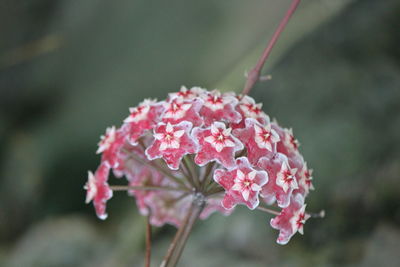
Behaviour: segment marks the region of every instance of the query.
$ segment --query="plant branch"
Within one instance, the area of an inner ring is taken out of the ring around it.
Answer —
[[[193,196],[193,200],[185,219],[180,227],[177,232],[160,266],[161,267],[175,267],[180,258],[181,255],[187,240],[192,229],[194,224],[197,220],[204,208],[206,201],[205,197],[200,193],[195,193]]]
[[[168,191],[178,191],[189,192],[189,189],[185,188],[179,188],[181,187],[176,188],[172,187],[168,187],[162,186],[164,187],[156,186],[127,186],[111,185],[110,188],[111,190],[115,191],[119,191],[138,190],[149,191],[153,190]]]
[[[277,211],[264,207],[260,206],[259,205],[256,209],[261,211],[275,215],[279,215],[280,213],[281,212]]]
[[[263,52],[256,65],[248,74],[246,83],[242,92],[243,95],[247,95],[254,86],[256,82],[260,79],[260,74],[263,67],[265,63],[271,52],[271,51],[288,22],[291,17],[295,11],[301,0],[293,0],[291,4],[284,17],[275,31],[272,37],[267,46]]]

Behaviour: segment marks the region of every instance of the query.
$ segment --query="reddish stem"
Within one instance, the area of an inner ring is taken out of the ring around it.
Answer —
[[[263,52],[256,65],[248,74],[246,83],[244,88],[242,92],[243,95],[247,95],[254,86],[256,82],[260,79],[260,74],[263,67],[271,51],[288,22],[291,17],[295,11],[301,0],[293,0],[291,4],[284,17],[275,31],[272,37],[267,46]]]

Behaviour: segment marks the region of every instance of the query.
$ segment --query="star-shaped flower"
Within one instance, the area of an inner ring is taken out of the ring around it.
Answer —
[[[203,97],[204,101],[204,105],[199,114],[204,117],[205,124],[208,126],[212,124],[215,121],[224,121],[230,123],[239,123],[242,118],[241,114],[234,109],[238,101],[235,97],[227,95],[223,95],[218,91],[213,91],[206,94],[205,93]]]
[[[136,144],[137,140],[148,130],[152,129],[157,123],[160,119],[160,116],[163,110],[163,107],[161,103],[158,103],[154,100],[146,99],[136,107],[130,109],[130,115],[123,121],[127,126],[126,128],[128,137],[128,141],[133,144]]]
[[[272,128],[277,132],[280,137],[280,141],[277,146],[277,151],[286,154],[290,156],[291,154],[298,153],[298,148],[300,144],[299,144],[298,140],[294,137],[292,129],[281,128],[275,121],[273,124],[272,122]]]
[[[271,128],[271,124],[267,123],[268,124],[263,125],[254,119],[250,118],[245,120],[245,128],[239,129],[235,129],[233,133],[246,146],[248,158],[252,164],[256,165],[258,161],[261,157],[269,156],[273,156],[274,153],[276,153],[276,143],[280,140],[278,134]]]
[[[107,164],[102,163],[94,174],[90,170],[88,173],[88,180],[84,187],[85,190],[87,190],[86,199],[86,203],[93,201],[94,206],[98,217],[103,220],[107,218],[106,207],[106,202],[113,196],[112,191],[109,186],[107,182],[110,168]]]
[[[289,205],[290,200],[293,190],[298,188],[296,179],[295,174],[297,170],[289,167],[288,159],[285,155],[280,153],[276,153],[273,157],[264,157],[260,159],[257,166],[264,170],[268,172],[269,178],[269,182],[263,188],[260,194],[267,204],[272,204],[276,200],[279,207],[284,208]]]
[[[244,204],[251,209],[255,209],[259,203],[258,195],[262,188],[268,181],[268,174],[264,171],[258,171],[252,168],[247,158],[245,157],[241,157],[236,160],[237,167],[230,171],[219,169],[214,172],[214,180],[225,189],[225,195],[221,205],[227,209],[231,209],[238,204]]]
[[[183,85],[180,89],[180,91],[175,93],[170,93],[169,96],[171,99],[178,98],[189,100],[195,99],[196,97],[200,97],[207,92],[205,89],[198,87],[193,87],[189,89],[184,86]]]
[[[301,194],[297,194],[293,195],[289,206],[283,209],[279,215],[271,220],[270,225],[275,229],[280,230],[279,236],[277,242],[282,245],[287,244],[291,237],[297,232],[303,235],[303,227],[307,219],[311,216],[305,212],[306,205],[304,203],[304,199]]]
[[[110,168],[117,168],[121,164],[121,160],[119,156],[119,152],[125,143],[126,137],[122,129],[117,130],[114,126],[107,128],[105,135],[101,136],[101,140],[98,145],[99,147],[96,153],[102,153],[101,161],[109,165]]]
[[[165,110],[162,116],[162,121],[166,123],[176,124],[183,121],[189,121],[195,126],[199,126],[203,124],[203,119],[200,117],[199,112],[203,104],[201,99],[186,100],[180,97],[176,97],[164,103]]]
[[[189,134],[192,127],[192,123],[185,121],[183,121],[178,124],[174,125],[167,123],[159,123],[155,129],[154,134],[155,141],[146,149],[146,154],[149,160],[153,160],[157,158],[163,158],[169,167],[174,170],[177,170],[182,159],[184,155],[189,154],[193,154],[197,152],[198,148],[197,144],[194,141]]]
[[[300,178],[298,181],[299,187],[299,192],[306,196],[308,195],[310,190],[314,190],[314,187],[312,183],[313,178],[312,175],[313,171],[312,169],[308,169],[307,164],[308,163],[304,163],[302,168],[298,174]]]
[[[231,132],[231,128],[226,128],[225,124],[220,122],[215,122],[209,127],[204,129],[198,128],[194,128],[192,134],[195,140],[199,143],[200,147],[199,151],[195,158],[195,163],[201,166],[203,166],[212,161],[216,161],[220,164],[229,169],[233,168],[235,165],[235,159],[234,161],[235,152],[243,149],[243,145],[237,138],[233,136]]]
[[[269,121],[269,119],[267,115],[262,111],[262,103],[256,104],[254,99],[246,95],[239,98],[240,100],[239,104],[237,106],[237,110],[241,113],[243,118],[252,118],[256,120],[262,124],[264,124]],[[244,120],[242,120],[242,122],[234,126],[234,128],[242,128],[246,125],[244,125]]]
[[[281,187],[286,194],[289,189],[297,189],[298,185],[296,180],[296,176],[297,168],[290,168],[288,162],[284,161],[283,160],[280,171],[277,174],[276,184]]]

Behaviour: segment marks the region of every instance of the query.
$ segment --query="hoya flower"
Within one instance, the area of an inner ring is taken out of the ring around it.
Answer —
[[[157,126],[154,133],[154,137],[155,139],[152,145],[146,149],[146,154],[149,160],[153,160],[157,158],[163,158],[169,167],[174,170],[177,170],[181,161],[183,156],[187,154],[192,154],[197,152],[197,145],[194,141],[189,135],[189,131],[190,131],[192,127],[192,123],[187,121],[183,121],[175,126],[169,123],[166,124],[161,122]]]
[[[160,113],[162,109],[159,103],[154,100],[146,99],[136,107],[130,108],[130,115],[123,121],[127,126],[126,128],[128,132],[128,136],[127,137],[129,142],[136,145],[138,138],[142,136],[146,131],[152,129],[159,120]]]
[[[103,220],[107,218],[106,207],[106,202],[111,198],[113,194],[107,182],[110,168],[107,164],[101,164],[97,170],[94,175],[90,170],[88,173],[88,180],[84,187],[87,192],[86,197],[86,203],[90,203],[92,200],[95,207],[96,213],[99,218]]]
[[[194,162],[200,166],[203,166],[212,161],[215,161],[229,169],[233,168],[235,165],[235,152],[243,149],[243,145],[237,138],[232,135],[232,128],[226,128],[225,124],[220,122],[214,122],[210,127],[204,128],[195,128],[192,135],[200,145],[200,149],[195,158]]]
[[[259,203],[258,195],[262,188],[268,181],[268,174],[264,171],[258,171],[251,167],[251,165],[246,157],[241,157],[236,160],[237,167],[231,171],[219,169],[214,172],[214,180],[225,189],[225,195],[221,205],[228,210],[233,208],[237,204],[241,203],[247,205],[251,209],[255,209]]]
[[[258,165],[260,168],[267,171],[269,176],[269,182],[262,190],[261,195],[269,205],[276,200],[279,207],[283,208],[287,207],[290,203],[290,198],[292,194],[293,190],[297,189],[298,187],[297,181],[295,176],[297,169],[290,167],[287,158],[284,154],[278,153],[271,158],[264,157],[259,160]]]
[[[261,157],[272,156],[276,153],[276,146],[278,141],[280,141],[280,137],[274,129],[272,129],[271,124],[267,122],[264,126],[254,119],[250,118],[245,120],[245,127],[242,129],[237,129],[233,132],[237,135],[241,142],[245,144],[247,150],[247,154],[249,159],[252,164],[257,164],[257,163]]]
[[[211,125],[215,121],[224,121],[230,123],[239,123],[242,118],[241,114],[234,109],[238,102],[236,98],[230,95],[222,95],[219,91],[213,90],[215,91],[203,95],[204,103],[200,113],[204,117],[204,121],[206,125]]]
[[[183,121],[187,121],[191,122],[195,126],[200,126],[203,122],[202,116],[201,118],[199,112],[201,108],[202,102],[203,102],[201,98],[196,98],[192,100],[185,100],[179,97],[178,97],[164,103],[165,110],[161,120],[166,123],[171,123],[176,124]]]
[[[148,216],[151,224],[155,226],[169,224],[179,227],[184,223],[186,215],[196,202],[199,209],[195,215],[204,220],[214,212],[230,215],[237,205],[243,205],[252,210],[258,209],[265,210],[263,206],[276,204],[281,211],[277,210],[272,214],[280,214],[270,222],[273,227],[281,231],[277,243],[284,244],[297,232],[303,233],[303,225],[307,218],[304,201],[310,190],[313,190],[311,173],[298,149],[298,144],[291,131],[281,127],[277,122],[270,122],[269,117],[262,110],[262,104],[256,104],[254,99],[246,95],[237,95],[232,92],[222,93],[217,90],[209,91],[199,87],[187,88],[183,87],[177,92],[170,93],[165,101],[145,100],[136,107],[132,107],[119,128],[109,127],[101,138],[97,153],[101,153],[101,163],[95,173],[89,172],[88,181],[85,186],[87,202],[93,202],[98,217],[106,219],[106,203],[112,196],[112,190],[124,190],[135,199],[140,214]],[[108,178],[110,170],[118,178],[126,177],[127,185],[108,186]]]
[[[291,202],[289,206],[283,209],[278,216],[271,220],[270,225],[275,229],[280,230],[279,236],[277,242],[282,245],[287,244],[291,237],[297,232],[303,235],[304,231],[303,228],[305,223],[311,216],[305,212],[306,205],[304,203],[304,197],[300,194],[296,195],[292,196]]]

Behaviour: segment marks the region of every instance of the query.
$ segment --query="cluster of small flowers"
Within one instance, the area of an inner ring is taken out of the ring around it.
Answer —
[[[203,193],[207,200],[206,206],[199,217],[205,219],[216,210],[228,216],[237,204],[243,204],[252,210],[257,208],[261,201],[265,204],[278,206],[282,210],[269,224],[280,232],[277,242],[285,245],[296,232],[303,233],[303,226],[309,216],[305,211],[304,199],[313,188],[311,173],[298,150],[299,145],[291,130],[280,127],[276,121],[271,122],[269,118],[262,110],[262,104],[256,104],[253,98],[233,93],[221,93],[216,90],[210,91],[197,87],[189,89],[182,87],[179,92],[170,93],[166,101],[146,100],[134,108],[130,108],[130,114],[124,121],[120,128],[110,127],[101,138],[97,152],[102,154],[100,165],[95,173],[89,172],[88,182],[85,186],[87,193],[86,203],[93,201],[98,218],[106,219],[106,201],[112,197],[112,190],[107,182],[111,168],[116,177],[125,176],[129,183],[129,194],[135,197],[140,214],[150,216],[150,223],[157,226],[167,223],[180,227],[195,191]]]

